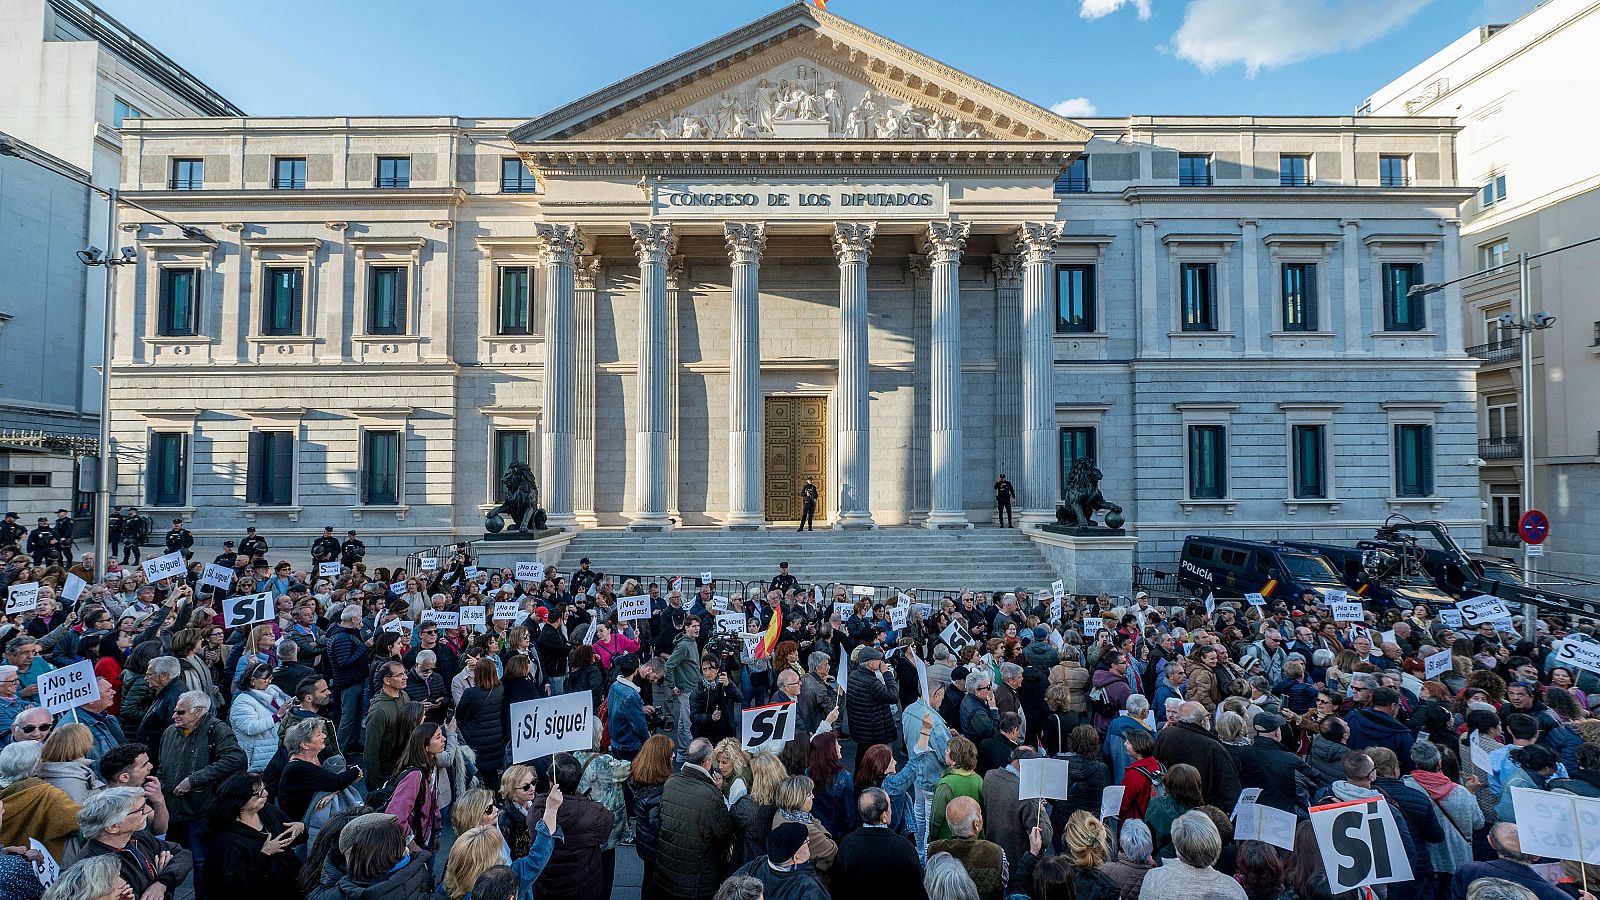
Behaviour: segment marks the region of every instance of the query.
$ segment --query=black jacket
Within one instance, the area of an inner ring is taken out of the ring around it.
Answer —
[[[367,673],[370,656],[370,649],[358,629],[351,629],[340,624],[332,626],[329,630],[327,657],[332,675],[330,687],[336,692],[361,684]]]
[[[1161,730],[1156,740],[1155,755],[1157,760],[1169,769],[1180,763],[1192,765],[1199,770],[1207,803],[1224,810],[1231,810],[1237,801],[1240,785],[1236,766],[1228,748],[1210,732],[1199,726],[1185,722],[1176,722]]]
[[[1444,841],[1445,837],[1437,816],[1432,800],[1422,791],[1407,785],[1398,778],[1375,778],[1372,787],[1382,793],[1403,816],[1411,838],[1410,848],[1412,852],[1410,862],[1414,875],[1433,872],[1429,845]]]
[[[171,860],[152,878],[145,867],[138,862],[134,854],[124,851],[118,851],[96,840],[87,841],[71,858],[62,860],[63,866],[94,856],[112,854],[118,857],[121,877],[133,890],[134,897],[139,898],[154,883],[163,883],[167,889],[167,896],[175,896],[178,888],[190,875],[193,865],[191,852],[177,844],[158,839],[145,831],[141,830],[133,833],[130,844],[145,861],[152,861],[162,852],[171,853]]]
[[[339,553],[340,562],[345,566],[349,567],[362,560],[367,552],[364,542],[354,538],[349,538],[340,544]]]
[[[168,553],[181,551],[186,553],[194,546],[194,538],[191,532],[179,526],[168,531],[165,536],[165,548]]]
[[[330,562],[336,559],[340,551],[339,541],[331,535],[323,535],[315,540],[311,546],[311,552],[315,562]]]
[[[548,864],[534,885],[534,897],[544,900],[608,900],[603,895],[601,852],[614,825],[614,817],[605,807],[590,798],[579,795],[568,795],[557,814],[557,826],[563,837],[556,845]],[[530,805],[530,809],[543,810],[548,799],[545,794],[534,798]]]
[[[870,745],[880,743],[893,745],[898,734],[891,707],[898,699],[892,680],[885,669],[885,680],[881,681],[870,670],[858,665],[853,667],[848,679],[845,700],[851,736],[857,744]]]
[[[737,736],[740,725],[741,709],[736,688],[707,684],[696,690],[692,696],[690,706],[692,736],[705,737],[714,743],[722,739]],[[714,713],[721,710],[721,718],[714,718]]]
[[[462,739],[473,750],[480,767],[492,770],[499,770],[508,738],[503,729],[504,688],[500,686],[488,691],[473,685],[463,692],[456,713]]]
[[[288,850],[268,856],[261,853],[262,844],[268,836],[282,833],[288,819],[277,807],[269,805],[261,809],[260,816],[264,831],[256,831],[235,820],[219,832],[205,836],[206,864],[202,870],[202,880],[212,897],[227,897],[231,900],[275,900],[299,895],[298,880],[302,863],[297,854]],[[306,839],[303,833],[298,844]]]
[[[897,897],[906,900],[926,900],[921,863],[914,842],[886,827],[863,827],[847,835],[839,844],[839,850],[829,874],[833,900],[880,900],[887,897]]]
[[[1259,787],[1263,790],[1256,802],[1287,812],[1296,813],[1304,811],[1309,800],[1309,790],[1303,798],[1298,779],[1304,779],[1309,783],[1314,783],[1314,777],[1308,770],[1307,764],[1298,755],[1284,749],[1281,744],[1268,738],[1256,737],[1252,745],[1237,748],[1234,755],[1241,788]]]
[[[547,623],[539,627],[536,640],[536,647],[540,665],[548,678],[565,675],[567,671],[567,659],[571,646],[570,641],[559,629]]]
[[[690,900],[704,900],[713,896],[726,875],[722,862],[727,847],[733,836],[735,823],[719,791],[706,773],[694,766],[686,766],[667,779],[662,792],[654,887],[657,894]]]

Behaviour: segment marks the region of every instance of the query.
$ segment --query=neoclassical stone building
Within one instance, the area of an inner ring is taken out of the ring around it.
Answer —
[[[1141,559],[1170,559],[1185,532],[1339,538],[1365,534],[1391,512],[1443,519],[1477,541],[1473,361],[1462,354],[1461,304],[1453,290],[1410,298],[1409,285],[1455,277],[1458,202],[1448,118],[1128,117],[1070,121],[832,15],[794,5],[531,121],[448,118],[235,118],[129,121],[124,129],[127,195],[215,238],[202,243],[134,215],[125,232],[141,264],[120,282],[114,398],[121,503],[194,518],[197,532],[235,532],[248,520],[274,534],[312,536],[328,523],[398,547],[477,533],[504,467],[524,459],[537,471],[552,523],[570,526],[759,526],[797,520],[804,477],[821,486],[820,525],[961,527],[992,522],[992,485],[1002,471],[1017,485],[1022,519],[1049,518],[1072,459],[1094,458],[1140,539]]]

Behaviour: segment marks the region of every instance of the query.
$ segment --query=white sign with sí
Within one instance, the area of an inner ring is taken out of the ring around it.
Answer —
[[[599,735],[595,722],[592,693],[586,689],[574,693],[513,703],[510,708],[512,763],[520,763],[562,752],[592,749]]]
[[[222,612],[225,626],[229,628],[240,628],[266,620],[272,616],[274,606],[271,591],[235,596],[224,599]]]
[[[1425,678],[1430,680],[1442,674],[1451,670],[1453,664],[1452,653],[1448,648],[1426,657],[1424,661],[1425,669]],[[1600,645],[1595,648],[1600,651]]]
[[[782,743],[793,739],[795,731],[795,703],[791,701],[782,703],[744,709],[741,716],[741,747],[748,751],[757,749],[772,743]]]
[[[342,566],[340,562],[336,561],[326,561],[318,563],[318,576],[336,578],[341,574]]]
[[[493,619],[499,621],[516,621],[519,610],[517,601],[496,601],[494,605],[493,615]]]
[[[714,629],[716,633],[733,634],[738,634],[744,631],[745,625],[745,619],[742,613],[736,612],[718,614],[715,618]]]
[[[30,611],[37,607],[40,586],[40,582],[30,582],[22,584],[14,584],[9,587],[6,605],[6,614],[10,615]]]
[[[477,605],[459,607],[459,622],[462,627],[470,626],[486,627],[486,606]]]
[[[1477,625],[1486,621],[1508,620],[1512,617],[1510,611],[1500,599],[1489,595],[1479,595],[1475,597],[1460,601],[1456,605],[1467,625]]]
[[[84,660],[69,666],[47,672],[40,675],[37,682],[39,700],[44,709],[53,714],[57,714],[72,708],[96,701],[100,696],[92,660]]]
[[[639,595],[618,598],[617,603],[618,618],[621,622],[642,620],[650,618],[650,598],[645,595]]]
[[[1411,881],[1413,876],[1393,811],[1385,799],[1380,796],[1311,808],[1309,813],[1331,892],[1337,895],[1364,886]]]
[[[147,580],[153,583],[169,578],[183,576],[186,572],[186,564],[181,552],[174,552],[145,560],[142,564]]]
[[[854,604],[842,601],[835,601],[833,604],[833,614],[838,615],[843,620],[847,619],[854,613]]]
[[[231,587],[234,574],[234,570],[228,567],[212,563],[205,566],[199,582],[200,586],[209,586],[219,590],[227,590]]]
[[[1358,622],[1364,620],[1363,604],[1350,602],[1329,603],[1329,605],[1334,621],[1339,622]]]

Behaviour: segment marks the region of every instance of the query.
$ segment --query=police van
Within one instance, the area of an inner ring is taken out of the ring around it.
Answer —
[[[1368,566],[1369,554],[1385,551],[1372,541],[1353,547],[1305,542],[1286,542],[1287,546],[1320,557],[1329,564],[1349,591],[1363,600],[1374,602],[1384,607],[1407,608],[1423,603],[1435,609],[1450,606],[1455,601],[1437,586],[1425,571],[1397,573],[1381,579],[1373,576]]]
[[[1265,598],[1294,599],[1309,591],[1321,594],[1328,590],[1344,590],[1345,586],[1331,566],[1317,555],[1292,548],[1280,542],[1255,542],[1224,538],[1191,535],[1186,537],[1179,562],[1178,585],[1196,596],[1212,594],[1218,598],[1240,598],[1249,593],[1261,593]]]

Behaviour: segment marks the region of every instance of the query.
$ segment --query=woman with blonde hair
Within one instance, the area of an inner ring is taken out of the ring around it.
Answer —
[[[91,792],[105,785],[96,775],[94,762],[88,758],[94,747],[93,734],[87,726],[70,722],[57,726],[43,742],[37,777],[63,791],[75,803],[82,804]]]
[[[457,900],[469,893],[480,875],[487,869],[508,863],[519,881],[518,900],[532,900],[535,883],[550,860],[555,845],[553,836],[558,812],[564,798],[559,786],[553,785],[540,819],[534,827],[533,839],[527,852],[520,857],[510,854],[500,830],[492,824],[477,825],[458,836],[451,849],[446,867],[443,888],[449,900]]]
[[[745,839],[748,846],[762,848],[756,855],[763,853],[778,808],[777,793],[788,774],[783,764],[774,753],[758,752],[750,756],[750,800],[756,806]]]
[[[778,809],[772,820],[773,828],[790,821],[806,825],[810,858],[816,869],[818,880],[827,885],[827,874],[833,864],[838,852],[837,844],[828,832],[812,814],[814,799],[814,783],[811,778],[801,775],[794,775],[786,778],[780,785],[776,796]]]
[[[500,810],[495,794],[486,789],[475,789],[466,792],[454,802],[451,814],[451,822],[458,834],[463,834],[472,829],[483,825],[498,826]]]
[[[1077,900],[1117,900],[1119,889],[1116,883],[1099,868],[1108,862],[1109,850],[1109,834],[1105,826],[1095,814],[1080,809],[1072,814],[1062,834],[1064,853],[1073,866]]]

